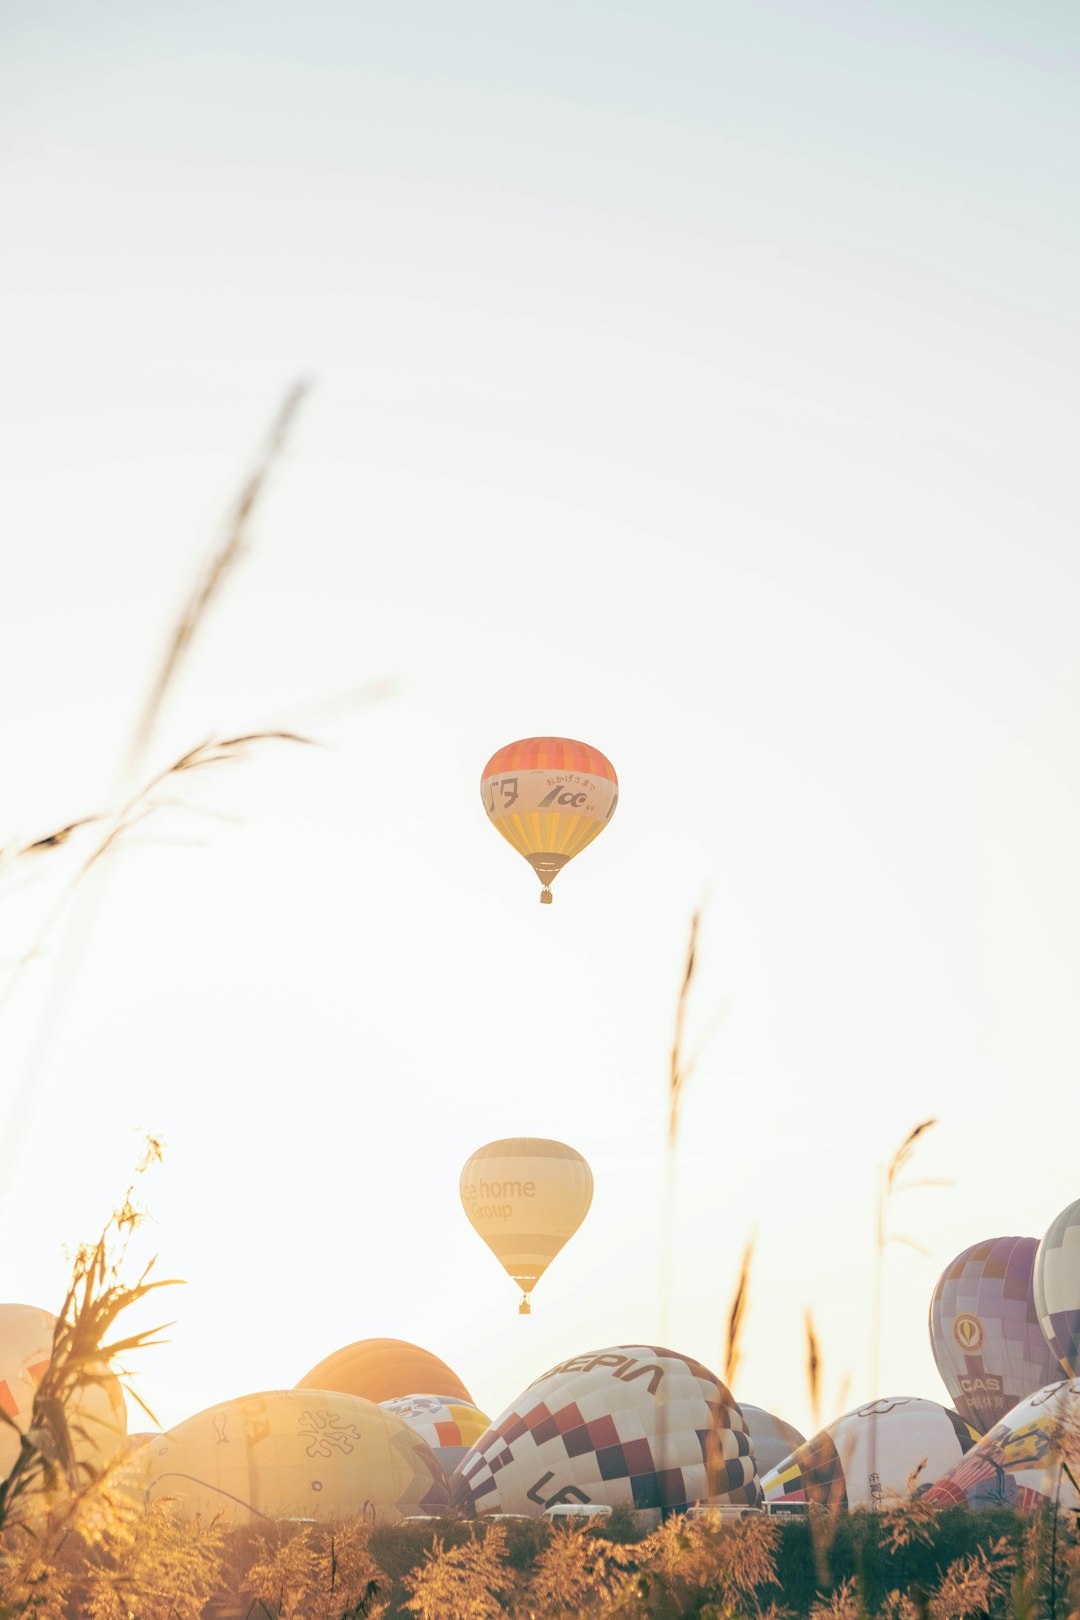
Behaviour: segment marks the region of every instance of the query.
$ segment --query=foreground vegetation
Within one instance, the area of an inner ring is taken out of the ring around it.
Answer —
[[[393,1527],[278,1525],[261,1532],[175,1520],[165,1503],[139,1513],[106,1488],[56,1543],[26,1527],[7,1529],[0,1543],[0,1616],[60,1620],[478,1620],[559,1616],[732,1620],[921,1620],[1007,1620],[1073,1620],[1080,1615],[1080,1539],[1070,1517],[1025,1519],[1011,1513],[921,1512],[917,1504],[893,1514],[854,1513],[827,1525],[754,1519],[729,1527],[675,1517],[647,1536],[635,1534],[628,1515],[617,1514],[600,1528],[567,1528],[542,1521],[476,1524],[454,1519]]]

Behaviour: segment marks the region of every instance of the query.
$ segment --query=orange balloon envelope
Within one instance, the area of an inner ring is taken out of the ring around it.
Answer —
[[[618,780],[612,763],[597,749],[577,741],[553,736],[520,740],[496,751],[482,773],[481,792],[487,815],[499,832],[533,867],[541,883],[541,902],[551,903],[551,884],[564,865],[597,837],[612,817],[618,801]]]
[[[300,1380],[295,1387],[317,1389],[358,1396],[377,1403],[422,1392],[473,1405],[472,1397],[455,1373],[434,1354],[406,1341],[381,1338],[359,1341],[341,1348],[323,1360]]]

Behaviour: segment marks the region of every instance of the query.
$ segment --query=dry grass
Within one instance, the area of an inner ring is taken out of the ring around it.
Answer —
[[[724,1382],[732,1389],[741,1359],[741,1340],[748,1303],[750,1277],[756,1236],[752,1232],[748,1239],[742,1255],[736,1287],[729,1309],[724,1360]]]
[[[202,623],[245,547],[249,523],[275,463],[280,457],[300,407],[309,389],[303,383],[291,387],[273,422],[260,455],[226,519],[223,535],[183,606],[167,644],[163,659],[149,690],[131,744],[127,763],[129,771],[135,769],[149,744],[170,689]]]
[[[684,1054],[685,1019],[697,963],[697,952],[701,913],[700,909],[693,912],[683,973],[677,1000],[675,1023],[669,1070],[668,1099],[668,1149],[673,1153],[677,1143],[680,1105],[684,1089],[696,1062],[696,1057],[688,1059]]]
[[[29,1423],[24,1433],[2,1409],[0,1420],[19,1434],[19,1452],[6,1478],[0,1481],[0,1532],[29,1523],[43,1504],[60,1513],[61,1523],[75,1522],[101,1476],[101,1471],[79,1454],[80,1441],[85,1449],[101,1439],[100,1433],[87,1431],[88,1418],[79,1414],[80,1397],[92,1389],[104,1390],[129,1354],[162,1342],[158,1336],[168,1324],[125,1335],[114,1332],[119,1318],[135,1303],[160,1288],[175,1285],[176,1279],[151,1279],[152,1260],[133,1283],[124,1282],[122,1272],[130,1238],[144,1218],[132,1201],[132,1186],[96,1241],[76,1253],[70,1284],[56,1321],[50,1359],[36,1391]],[[160,1154],[160,1143],[150,1137],[137,1173],[142,1173]]]
[[[274,741],[308,744],[311,740],[292,732],[269,730],[224,738],[210,738],[188,750],[123,801],[117,808],[85,816],[9,852],[10,863],[66,845],[77,831],[91,826],[105,829],[92,842],[25,951],[11,964],[8,980],[0,994],[0,1012],[9,1003],[25,970],[40,956],[57,925],[89,875],[126,840],[132,831],[163,809],[187,808],[164,794],[168,788],[194,772],[234,762],[245,756],[255,744]]]

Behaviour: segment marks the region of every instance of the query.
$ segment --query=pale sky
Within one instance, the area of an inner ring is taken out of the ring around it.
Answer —
[[[314,388],[253,527],[250,550],[204,627],[158,731],[147,773],[213,733],[295,724],[325,747],[272,747],[185,790],[228,820],[178,813],[147,826],[58,930],[1,1014],[4,1298],[56,1308],[64,1288],[63,1246],[91,1235],[124,1187],[142,1124],[165,1137],[166,1163],[145,1185],[162,1272],[189,1279],[161,1308],[178,1323],[139,1383],[166,1423],[254,1389],[288,1386],[336,1346],[367,1335],[411,1338],[449,1361],[492,1415],[552,1363],[595,1346],[656,1339],[719,1367],[728,1304],[748,1230],[758,1239],[738,1396],[808,1427],[801,1318],[812,1307],[824,1345],[826,1393],[943,1395],[925,1332],[932,1284],[960,1247],[998,1233],[1038,1234],[1080,1190],[1077,541],[1079,19],[1070,4],[594,3],[74,5],[0,5],[0,551],[0,846],[106,804],[172,620],[288,384],[305,376]],[[597,1179],[592,1214],[537,1289],[532,1319],[459,1208],[458,1171],[481,1142],[516,1134],[554,1135],[585,1153]],[[583,738],[613,759],[622,785],[617,816],[539,908],[535,877],[486,824],[478,777],[497,746],[538,732]],[[707,896],[678,1168],[669,1321],[660,1320],[666,1067],[689,914]],[[914,1123],[939,1115],[916,1169],[953,1184],[906,1194],[894,1224],[929,1251],[889,1250],[879,1389],[869,1387],[873,1203],[878,1168]],[[5,892],[0,962],[28,948],[67,866]],[[381,681],[378,702],[342,702]]]

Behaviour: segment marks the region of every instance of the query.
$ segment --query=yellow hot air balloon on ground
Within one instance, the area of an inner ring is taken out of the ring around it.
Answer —
[[[481,794],[488,817],[503,837],[533,866],[542,885],[541,903],[552,903],[551,884],[564,865],[597,837],[612,817],[618,801],[618,781],[613,765],[599,750],[575,740],[556,737],[539,737],[521,740],[501,748],[491,757],[481,776]]]
[[[408,1515],[445,1512],[450,1498],[442,1469],[422,1437],[399,1417],[362,1397],[306,1389],[260,1392],[223,1403],[191,1417],[136,1451],[128,1465],[128,1489],[140,1487],[146,1502],[166,1496],[180,1516],[245,1524],[274,1519],[300,1518],[326,1522],[360,1519],[393,1523]]]
[[[523,1288],[518,1312],[529,1315],[531,1291],[549,1265],[583,1221],[593,1198],[593,1176],[583,1155],[563,1143],[546,1139],[520,1138],[495,1141],[475,1151],[461,1171],[460,1194],[467,1217],[511,1277]]]

